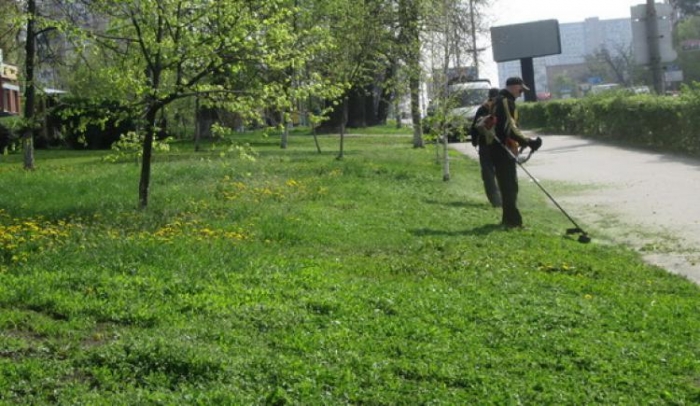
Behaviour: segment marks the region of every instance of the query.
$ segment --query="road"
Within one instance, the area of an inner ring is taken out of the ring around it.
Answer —
[[[596,241],[602,237],[616,243],[624,243],[639,251],[646,261],[700,284],[700,161],[668,154],[656,153],[611,145],[575,136],[543,135],[543,146],[524,166],[551,193],[547,180],[582,185],[562,195],[555,194],[556,199]],[[475,150],[469,143],[451,144],[451,146],[472,158],[479,159]],[[523,171],[519,170],[521,182],[531,181]]]

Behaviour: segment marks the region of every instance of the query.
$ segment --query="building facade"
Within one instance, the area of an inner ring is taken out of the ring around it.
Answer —
[[[0,116],[15,115],[19,115],[21,107],[20,102],[20,90],[18,78],[18,68],[13,65],[5,64],[2,58],[2,50],[0,50]]]

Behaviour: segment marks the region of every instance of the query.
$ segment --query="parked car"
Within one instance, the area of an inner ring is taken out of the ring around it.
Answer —
[[[448,87],[447,94],[447,100],[432,100],[429,104],[427,110],[427,114],[423,121],[423,133],[437,132],[441,127],[441,118],[439,112],[440,103],[445,102],[447,111],[444,115],[447,132],[448,142],[459,142],[467,140],[469,128],[480,105],[486,101],[488,97],[488,93],[491,85],[489,80],[480,80],[453,84]]]

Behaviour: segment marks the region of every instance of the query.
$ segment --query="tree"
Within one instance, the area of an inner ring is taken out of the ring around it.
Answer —
[[[19,17],[21,13],[19,3],[13,0],[0,0],[0,25],[0,50],[2,50],[4,61],[19,62],[19,57],[20,49],[19,33],[22,28]]]
[[[424,41],[423,48],[426,52],[431,74],[428,81],[428,92],[432,107],[429,104],[428,109],[433,111],[432,121],[437,122],[439,139],[447,140],[449,127],[448,122],[449,111],[454,104],[448,92],[448,88],[451,78],[451,71],[472,70],[478,78],[479,54],[482,50],[477,47],[477,36],[485,31],[485,15],[483,11],[490,4],[490,0],[443,0],[439,2],[424,2],[422,12],[422,22]],[[449,180],[449,158],[446,142],[443,146],[443,180]],[[476,78],[464,77],[458,77],[459,81]],[[439,149],[436,154],[439,161]]]
[[[700,49],[693,46],[700,37],[700,17],[694,16],[681,21],[676,27],[674,38],[675,47],[679,50],[678,55],[678,64],[683,71],[684,83],[691,83],[695,81],[700,81]],[[692,46],[683,46],[686,41]]]
[[[406,63],[409,86],[411,112],[411,116],[413,125],[413,145],[415,148],[424,147],[422,133],[420,102],[421,69],[420,62],[421,52],[420,29],[420,5],[419,0],[399,0],[399,25],[400,29],[399,42],[404,52],[403,57]]]
[[[115,65],[97,68],[106,70],[99,75],[113,91],[129,96],[131,110],[140,115],[143,131],[143,149],[139,193],[139,206],[144,209],[148,204],[153,142],[158,129],[158,113],[176,100],[198,96],[209,103],[251,117],[283,96],[279,83],[263,81],[266,73],[290,68],[307,55],[294,50],[295,36],[290,17],[292,10],[284,0],[126,0],[116,3],[110,0],[94,0],[86,3],[95,14],[105,16],[106,22],[104,29],[85,32],[85,39],[93,44],[88,50],[115,62],[119,69],[114,69]]]
[[[34,154],[33,135],[35,128],[35,107],[36,85],[34,78],[34,74],[36,50],[36,28],[37,12],[35,0],[27,0],[26,22],[25,63],[25,68],[24,117],[25,123],[22,138],[22,143],[24,154],[23,165],[26,170],[34,170]]]
[[[604,47],[585,57],[586,63],[591,75],[601,77],[604,81],[618,83],[627,86],[647,81],[643,69],[636,64],[633,55],[631,45],[621,45],[611,50]]]
[[[578,96],[578,84],[576,80],[568,76],[560,75],[555,77],[553,81],[553,88],[552,90],[556,98],[574,97]]]
[[[680,12],[686,16],[691,16],[696,15],[700,12],[700,8],[697,0],[670,0],[670,4],[676,9],[682,11]]]
[[[283,129],[280,146],[286,149],[288,140],[288,132],[292,119],[293,114],[301,118],[303,114],[308,114],[308,107],[312,100],[318,98],[336,98],[341,94],[344,84],[334,84],[327,82],[315,71],[312,61],[334,45],[332,36],[330,35],[331,27],[323,27],[318,25],[317,11],[320,6],[328,2],[324,0],[290,0],[287,6],[292,12],[290,16],[291,27],[294,40],[291,46],[299,52],[295,61],[279,70],[268,70],[265,79],[269,83],[275,83],[283,97],[277,97],[272,108],[279,113]]]
[[[385,9],[380,0],[365,0],[360,2],[352,0],[320,0],[316,4],[314,17],[317,25],[327,27],[332,34],[332,45],[323,53],[309,63],[308,68],[329,84],[342,91],[342,95],[333,99],[325,99],[330,116],[326,126],[335,129],[334,124],[339,125],[340,141],[338,159],[344,158],[344,144],[350,99],[355,91],[362,93],[375,78],[377,67],[385,65],[385,57],[381,52],[387,45],[384,33]]]

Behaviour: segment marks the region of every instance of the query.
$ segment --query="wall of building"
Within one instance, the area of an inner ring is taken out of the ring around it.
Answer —
[[[20,113],[20,91],[18,79],[18,70],[17,66],[5,64],[0,62],[0,115],[16,115]]]

